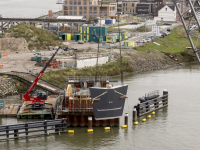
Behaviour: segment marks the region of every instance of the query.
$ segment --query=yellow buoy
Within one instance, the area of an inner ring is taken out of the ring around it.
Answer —
[[[41,134],[41,132],[38,133]]]
[[[49,135],[49,133],[46,134]]]
[[[148,115],[147,118],[150,119],[151,117],[151,115]]]
[[[123,125],[120,127],[124,128],[127,128],[127,125]]]
[[[93,129],[88,129],[87,132],[93,132]]]
[[[60,131],[58,134],[60,135]]]
[[[105,130],[110,130],[110,127],[104,127]]]
[[[145,117],[143,120],[142,118],[142,122],[145,122],[146,121]]]
[[[137,120],[135,123],[134,121],[134,125],[138,125],[138,124]]]
[[[155,115],[155,112],[153,110],[152,115]]]
[[[68,130],[68,133],[74,133],[74,130]]]

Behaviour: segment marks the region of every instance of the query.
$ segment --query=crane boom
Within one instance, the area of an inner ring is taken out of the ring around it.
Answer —
[[[29,95],[32,90],[37,84],[37,83],[41,77],[48,66],[53,59],[54,57],[57,53],[59,49],[61,49],[60,45],[59,47],[56,51],[52,56],[50,60],[49,60],[41,71],[32,84],[24,95],[24,100],[27,101],[32,101],[32,104],[35,104],[36,101],[38,101],[41,103],[39,104],[44,104],[44,102],[46,99],[46,97],[43,97],[43,98],[36,96],[38,97],[30,97]]]
[[[200,4],[198,0],[189,0],[183,1],[177,0],[173,0],[173,2],[177,10],[185,30],[187,35],[192,48],[195,55],[200,65],[200,59],[199,54],[200,50],[198,44],[197,46],[198,42],[200,33],[200,25],[199,16],[200,18],[199,12],[200,8]],[[189,22],[184,20],[186,19],[184,18],[185,14],[184,10],[181,11],[179,4],[184,5],[188,5],[190,10],[187,12],[189,12]],[[193,29],[191,27],[192,22],[196,22],[195,23],[199,30],[199,32],[198,36],[193,36],[192,31],[193,33]],[[193,39],[197,40],[196,41],[196,44],[194,44]],[[189,23],[185,23],[187,22]]]

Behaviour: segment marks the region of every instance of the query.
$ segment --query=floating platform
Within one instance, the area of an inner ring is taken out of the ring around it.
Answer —
[[[52,97],[54,98],[49,97],[48,98],[45,103],[49,103],[47,104],[45,104],[45,109],[31,109],[31,103],[33,102],[29,101],[24,101],[24,102],[21,107],[17,115],[17,118],[52,118],[53,113],[54,115],[54,111],[56,103],[56,101],[61,97]]]

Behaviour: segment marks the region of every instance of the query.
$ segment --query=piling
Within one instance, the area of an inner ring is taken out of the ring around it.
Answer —
[[[135,122],[137,119],[137,112],[135,108],[133,108],[133,121]]]
[[[129,126],[128,125],[128,113],[125,113],[125,125]]]
[[[88,128],[87,132],[93,132],[92,125],[92,117],[90,115],[88,118]]]
[[[90,115],[88,118],[88,129],[92,129],[92,117]]]
[[[165,88],[163,91],[163,98],[166,98],[165,103],[162,104],[164,105],[168,104],[168,92]]]

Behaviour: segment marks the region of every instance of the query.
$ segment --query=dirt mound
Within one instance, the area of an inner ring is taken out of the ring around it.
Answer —
[[[7,51],[12,52],[21,51],[26,52],[24,51],[29,51],[28,46],[28,44],[26,40],[24,39],[26,38],[0,38],[0,51]]]

